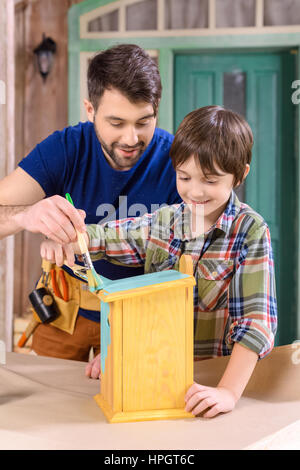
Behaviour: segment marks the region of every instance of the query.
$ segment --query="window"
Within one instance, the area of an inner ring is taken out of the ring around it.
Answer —
[[[298,31],[300,26],[300,15],[299,0],[168,0],[119,0],[107,4],[82,15],[80,19],[80,34],[82,38],[119,37],[142,36],[202,35],[209,34],[220,34],[229,33],[237,28],[245,28],[254,33],[259,28],[261,32],[272,32],[271,26],[275,28],[284,27],[286,31]]]

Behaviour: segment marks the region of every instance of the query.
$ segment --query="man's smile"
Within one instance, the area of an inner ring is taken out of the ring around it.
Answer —
[[[136,155],[141,149],[141,145],[140,147],[132,149],[126,149],[119,147],[115,148],[125,157],[131,157]]]

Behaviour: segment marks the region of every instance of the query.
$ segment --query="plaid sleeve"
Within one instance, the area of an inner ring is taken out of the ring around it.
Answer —
[[[229,301],[228,299],[229,312],[232,322],[227,337],[228,345],[237,342],[256,352],[260,359],[267,355],[272,349],[274,345],[274,338],[277,327],[277,307],[273,257],[269,229],[264,225],[255,230],[253,234],[248,237],[241,252],[240,262],[229,288]]]
[[[90,241],[89,251],[93,260],[98,260],[104,258],[115,264],[124,265],[132,265],[138,267],[143,266],[145,262],[147,245],[152,221],[152,214],[145,214],[140,217],[122,219],[108,222],[101,225],[92,224],[87,226],[87,230]]]

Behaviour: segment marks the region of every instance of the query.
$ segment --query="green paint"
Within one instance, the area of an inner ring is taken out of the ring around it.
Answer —
[[[103,302],[101,300],[101,371],[104,375],[105,371],[105,364],[108,351],[108,347],[111,343],[111,335],[110,326],[108,318],[110,311],[110,307],[109,303]]]
[[[152,285],[160,284],[161,283],[179,280],[189,277],[189,275],[181,273],[175,270],[167,270],[165,271],[157,272],[116,280],[112,280],[105,277],[101,275],[102,286],[101,289],[105,290],[104,294],[108,294],[136,289]],[[87,275],[80,275],[80,278],[87,282]]]
[[[103,284],[102,288],[105,292],[106,295],[113,293],[127,291],[167,282],[179,280],[189,277],[189,275],[181,273],[175,270],[168,270],[164,271],[135,276],[129,278],[125,278],[117,280],[111,280],[101,275],[101,279]],[[86,280],[86,276],[81,277]],[[103,301],[105,302],[105,298]]]
[[[103,288],[108,294],[117,292],[126,291],[139,288],[171,281],[180,280],[189,277],[188,275],[179,272],[174,270],[168,270],[164,271],[158,272],[117,280],[107,282],[108,280],[104,277],[104,286]]]

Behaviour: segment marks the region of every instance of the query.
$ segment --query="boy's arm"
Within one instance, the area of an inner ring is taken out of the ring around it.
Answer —
[[[225,339],[228,345],[233,345],[232,354],[226,369],[217,387],[210,387],[194,384],[188,391],[186,397],[188,411],[198,414],[206,409],[210,408],[203,416],[212,417],[221,412],[231,411],[242,394],[246,386],[258,359],[263,357],[270,352],[273,346],[277,322],[277,309],[273,258],[269,231],[266,226],[261,226],[248,234],[239,259],[240,264],[231,281],[229,288],[229,295],[228,308],[231,319],[229,331]]]
[[[222,387],[226,388],[232,392],[238,401],[241,396],[250,378],[258,360],[258,354],[251,350],[243,346],[238,343],[235,343],[233,349],[230,359],[222,377],[219,383],[218,382],[218,387]]]
[[[269,230],[267,226],[261,225],[248,233],[238,258],[237,268],[229,285],[228,296],[228,310],[231,322],[228,333],[225,340],[229,348],[237,343],[257,353],[260,360],[264,357],[272,350],[277,326],[277,307],[275,282],[274,263]]]
[[[91,255],[92,260],[96,260],[104,258],[115,264],[126,265],[130,265],[138,267],[143,266],[146,253],[146,248],[149,237],[152,214],[145,214],[144,216],[133,218],[124,219],[108,222],[102,225],[92,224],[86,226],[87,232],[83,233],[86,243]],[[78,242],[67,244],[63,244],[57,243],[51,240],[44,240],[41,245],[40,251],[42,258],[55,262],[57,266],[62,266],[65,259],[70,267],[74,266],[75,261],[75,254],[80,256],[81,252]]]
[[[222,412],[227,412],[232,410],[242,394],[252,374],[258,359],[258,355],[253,351],[235,342],[230,359],[223,375],[217,387],[209,387],[195,383],[190,388],[187,393],[185,398],[186,402],[186,410],[192,412],[195,416],[207,410],[203,416],[207,418],[211,418]]]
[[[92,260],[96,260],[104,258],[115,264],[128,265],[139,267],[144,265],[147,247],[149,239],[153,214],[145,214],[141,217],[129,218],[108,222],[102,225],[91,224],[87,226],[87,231],[89,238],[89,249]]]

